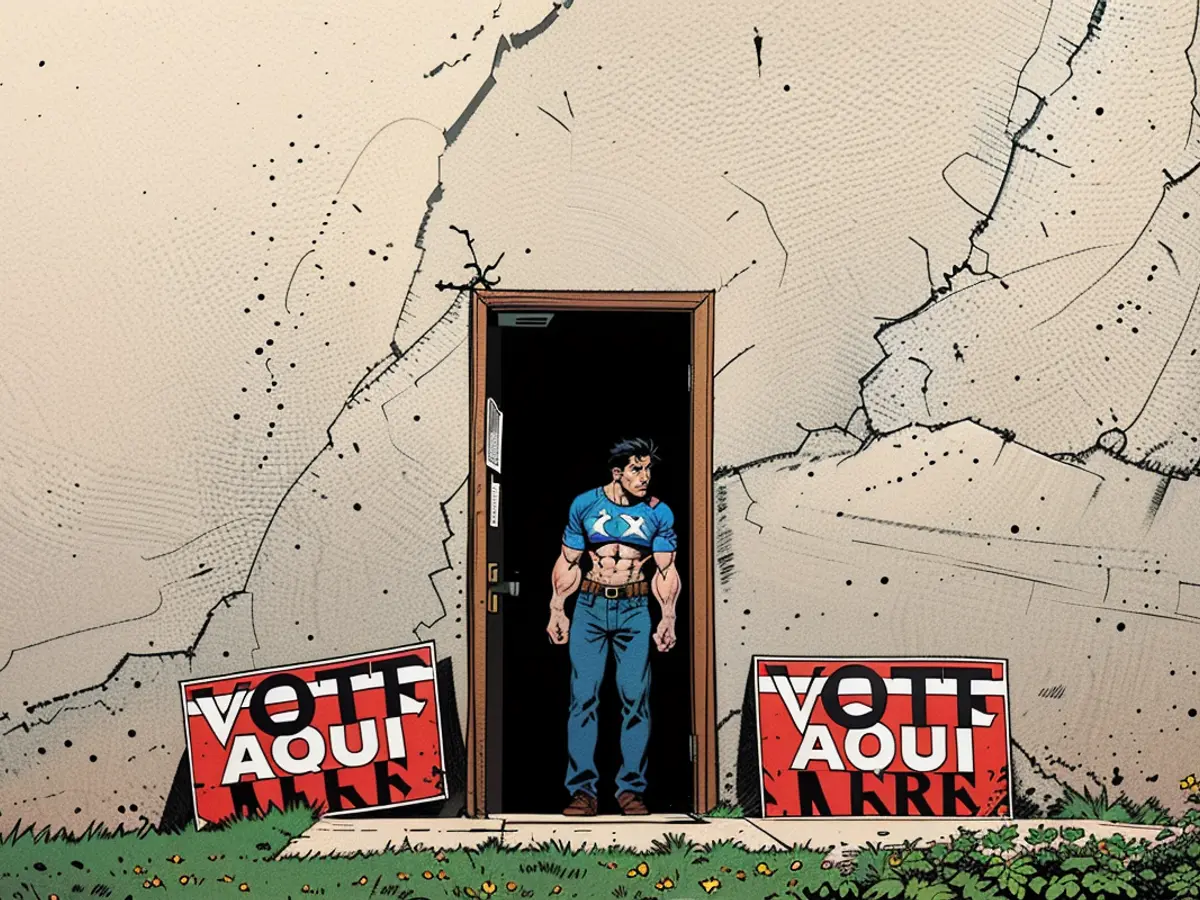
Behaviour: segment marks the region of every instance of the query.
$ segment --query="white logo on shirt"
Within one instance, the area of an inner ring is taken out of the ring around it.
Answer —
[[[608,514],[606,509],[602,509],[599,516],[594,523],[591,530],[594,533],[607,537],[609,536],[605,528],[605,523],[613,518]]]
[[[645,521],[645,517],[636,517],[625,514],[621,514],[620,518],[626,522],[627,527],[623,537],[638,536],[645,539],[646,535],[642,529]]]

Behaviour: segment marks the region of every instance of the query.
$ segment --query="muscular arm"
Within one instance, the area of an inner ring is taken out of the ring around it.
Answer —
[[[676,613],[676,602],[681,590],[681,583],[676,563],[676,554],[673,550],[668,552],[653,552],[656,568],[651,585],[652,590],[660,605],[664,619],[674,620]]]
[[[552,595],[550,603],[549,623],[546,630],[552,643],[562,645],[568,642],[570,630],[570,622],[565,613],[565,601],[579,586],[581,579],[581,570],[578,564],[583,552],[563,544],[558,558],[555,563],[552,573]]]
[[[579,587],[581,580],[581,571],[579,564],[583,551],[574,549],[563,544],[558,558],[552,570],[552,594],[550,605],[552,613],[560,613],[564,610],[566,599]]]

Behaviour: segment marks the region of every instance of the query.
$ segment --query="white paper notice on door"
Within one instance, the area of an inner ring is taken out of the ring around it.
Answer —
[[[503,415],[498,406],[492,398],[488,398],[487,402],[486,423],[486,465],[498,473],[501,473],[501,455]]]
[[[490,490],[490,506],[489,521],[490,527],[497,528],[499,523],[499,514],[500,484],[495,479],[491,479]]]

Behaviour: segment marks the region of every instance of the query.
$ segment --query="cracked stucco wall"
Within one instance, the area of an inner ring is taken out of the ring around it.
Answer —
[[[532,16],[485,52],[447,54],[431,80],[472,75],[432,166],[399,175],[392,161],[425,125],[385,127],[354,162],[348,187],[308,230],[327,258],[298,245],[275,312],[348,323],[367,287],[372,335],[386,322],[380,351],[339,363],[322,383],[336,402],[310,422],[230,570],[245,575],[239,644],[202,640],[191,657],[154,660],[159,681],[341,654],[427,637],[452,664],[464,717],[467,418],[467,316],[462,293],[437,287],[463,278],[465,227],[502,288],[716,290],[716,384],[718,711],[722,799],[744,799],[742,699],[752,652],[1007,655],[1013,660],[1014,735],[1043,772],[1076,784],[1105,784],[1137,796],[1159,793],[1195,739],[1189,701],[1200,566],[1187,540],[1197,515],[1193,488],[1126,464],[1146,460],[1167,471],[1190,452],[1188,357],[1172,357],[1168,345],[1189,333],[1187,282],[1198,263],[1183,217],[1190,192],[1192,79],[1186,55],[1196,11],[1158,3],[1153,16],[1116,3],[881,4],[813,8],[753,3],[659,3],[651,20],[616,4],[583,1]],[[36,711],[60,720],[6,736],[0,805],[32,804],[45,819],[137,821],[110,802],[76,803],[60,738],[69,721],[118,737],[125,723],[94,703],[84,719],[64,699]],[[149,723],[134,729],[164,750],[144,793],[165,799],[180,749],[176,697],[130,693],[125,668],[118,694]],[[1137,303],[1149,284],[1158,292],[1119,368],[1101,369],[1094,356],[1119,353],[1091,335],[1100,304]],[[370,201],[406,179],[421,182],[400,238],[397,213],[377,219]],[[184,633],[230,590],[214,588],[188,602]],[[1104,451],[1087,451],[1115,417],[1128,434]],[[1033,324],[1083,294],[1034,337]],[[369,254],[372,276],[360,278],[353,256]],[[33,738],[54,734],[43,759]],[[112,767],[92,784],[121,783]],[[1017,442],[962,419],[1015,433]],[[406,269],[380,267],[390,252]]]
[[[1200,159],[1193,62],[1196,10],[1185,4],[1163,3],[1148,7],[1119,2],[1099,2],[1081,31],[1079,5],[1055,4],[1046,17],[1043,40],[1022,71],[1017,100],[1008,116],[1013,148],[1001,187],[984,206],[966,266],[934,291],[929,302],[914,315],[880,329],[879,340],[888,357],[863,381],[869,421],[882,432],[911,423],[935,424],[970,417],[1048,452],[1081,452],[1110,430],[1109,445],[1123,458],[1152,471],[1187,477],[1200,461],[1195,380],[1197,337],[1193,310],[1199,284],[1200,216],[1194,170]]]

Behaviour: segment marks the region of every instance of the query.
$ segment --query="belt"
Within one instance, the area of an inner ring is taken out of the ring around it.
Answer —
[[[608,586],[592,581],[584,579],[581,585],[581,591],[610,599],[627,598],[647,596],[649,592],[648,582],[641,581],[619,586]]]

